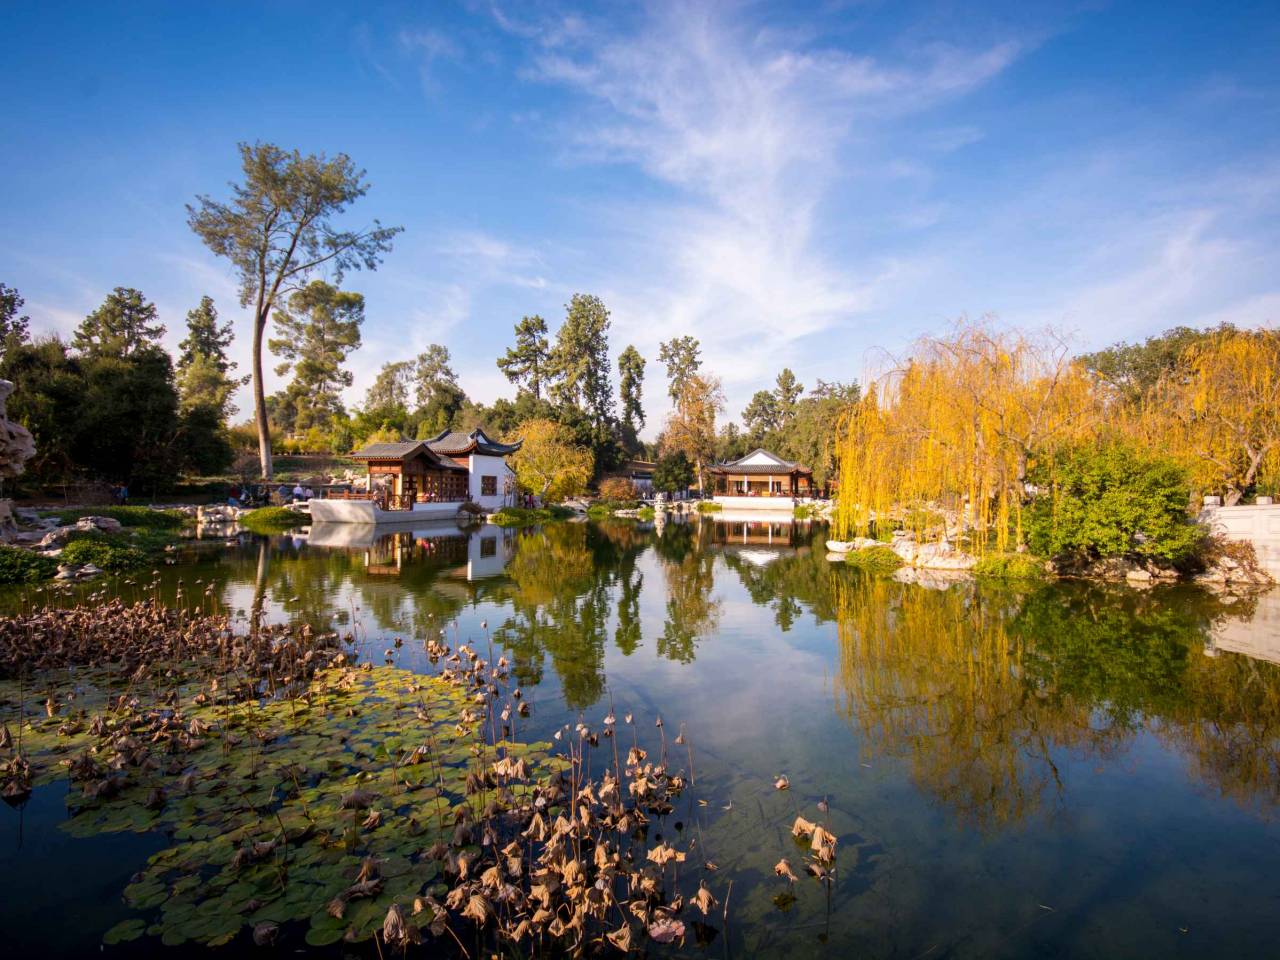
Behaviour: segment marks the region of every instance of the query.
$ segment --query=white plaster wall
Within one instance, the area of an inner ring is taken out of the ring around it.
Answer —
[[[1227,507],[1206,507],[1200,518],[1213,530],[1232,540],[1252,542],[1260,564],[1275,580],[1280,581],[1280,504],[1274,505],[1251,505]]]
[[[514,480],[514,475],[502,457],[471,454],[470,459],[469,496],[472,501],[489,510],[495,510],[507,504],[507,499],[504,493],[508,479]],[[481,495],[482,483],[481,478],[486,475],[496,476],[496,494],[491,496]]]
[[[723,506],[725,510],[739,510],[756,512],[761,511],[771,511],[784,513],[788,516],[792,516],[791,498],[781,496],[769,497],[752,497],[717,495],[712,498],[714,502]]]

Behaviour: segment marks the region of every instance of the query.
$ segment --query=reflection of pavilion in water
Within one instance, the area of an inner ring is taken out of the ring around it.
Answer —
[[[705,516],[702,522],[711,524],[709,542],[754,561],[767,562],[784,553],[791,553],[808,548],[811,540],[810,521],[796,521],[793,517],[776,515],[762,516],[760,512],[725,512]]]
[[[514,538],[508,531],[491,523],[465,530],[450,522],[425,524],[408,529],[380,530],[373,525],[313,524],[308,541],[310,546],[363,549],[366,571],[371,576],[400,576],[409,568],[438,568],[452,576],[470,581],[491,577],[503,573],[514,549]]]
[[[1212,626],[1204,648],[1205,655],[1213,657],[1222,652],[1236,653],[1255,659],[1280,664],[1280,589],[1273,589],[1257,598],[1252,617],[1227,617]]]

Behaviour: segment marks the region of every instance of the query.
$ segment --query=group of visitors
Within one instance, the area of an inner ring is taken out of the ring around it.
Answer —
[[[290,489],[287,484],[281,484],[278,494],[282,502],[300,502],[309,500],[315,498],[315,491],[309,486],[305,486],[299,481]]]

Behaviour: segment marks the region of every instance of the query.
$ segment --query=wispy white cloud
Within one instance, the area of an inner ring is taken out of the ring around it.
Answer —
[[[798,357],[796,345],[865,313],[875,299],[874,286],[890,268],[883,262],[846,263],[826,246],[824,204],[836,180],[849,176],[840,163],[849,141],[869,135],[873,127],[970,91],[996,76],[1020,54],[1021,44],[1006,39],[976,51],[933,45],[895,63],[816,45],[801,36],[753,28],[744,9],[706,4],[672,4],[650,8],[633,32],[618,34],[616,23],[598,31],[578,20],[569,31],[560,18],[540,27],[494,10],[499,26],[534,42],[525,77],[579,93],[579,107],[562,122],[566,162],[630,164],[672,191],[666,200],[607,204],[602,218],[615,249],[611,264],[601,263],[596,283],[609,292],[618,346],[633,341],[651,357],[661,339],[690,332],[701,338],[709,367],[723,376],[732,414],[783,363]],[[937,208],[919,207],[913,219],[923,225],[938,215]],[[979,135],[967,130],[950,135],[954,144]],[[655,406],[664,393],[650,389]]]

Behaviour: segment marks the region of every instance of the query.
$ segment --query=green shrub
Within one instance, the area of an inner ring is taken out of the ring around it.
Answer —
[[[147,564],[151,559],[146,552],[136,547],[99,537],[80,537],[68,543],[63,549],[59,557],[59,562],[75,565],[79,565],[91,563],[104,570],[115,571],[130,569]]]
[[[48,578],[56,572],[58,561],[18,548],[0,545],[0,584],[27,583],[39,582]]]
[[[849,552],[845,554],[845,564],[874,573],[890,573],[905,563],[900,556],[887,546],[878,546]]]
[[[637,513],[637,518],[642,521],[651,521],[655,519],[656,513],[655,509],[652,507],[646,506],[639,509]]]
[[[696,506],[697,513],[710,513],[721,512],[724,505],[710,501],[699,501]]]
[[[587,510],[587,516],[593,519],[598,520],[607,518],[612,515],[612,509],[608,506],[602,503],[598,503],[590,506]]]
[[[507,506],[500,509],[489,516],[489,522],[501,526],[529,526],[551,521],[565,519],[573,515],[574,511],[568,508],[553,505],[547,507],[531,509]]]
[[[1037,487],[1045,492],[1035,499],[1027,513],[1028,544],[1034,554],[1055,559],[1090,560],[1115,557],[1133,557],[1177,563],[1194,553],[1203,537],[1203,530],[1189,517],[1190,485],[1185,469],[1171,458],[1154,456],[1132,444],[1114,442],[1069,449],[1039,469],[1032,478]]]
[[[974,575],[982,578],[1005,579],[1042,579],[1045,575],[1043,562],[1029,554],[1007,553],[1000,553],[982,556],[973,568]]]
[[[118,520],[124,528],[177,529],[189,523],[190,519],[180,511],[156,509],[142,506],[115,506],[113,507],[90,507],[45,511],[42,515],[55,517],[63,524],[75,523],[78,519],[88,516],[102,516]]]
[[[263,534],[281,533],[309,523],[310,521],[307,515],[282,507],[264,507],[247,512],[239,517],[238,522],[252,532]]]
[[[816,515],[816,510],[811,504],[799,504],[794,507],[793,512],[794,519],[810,519]]]

